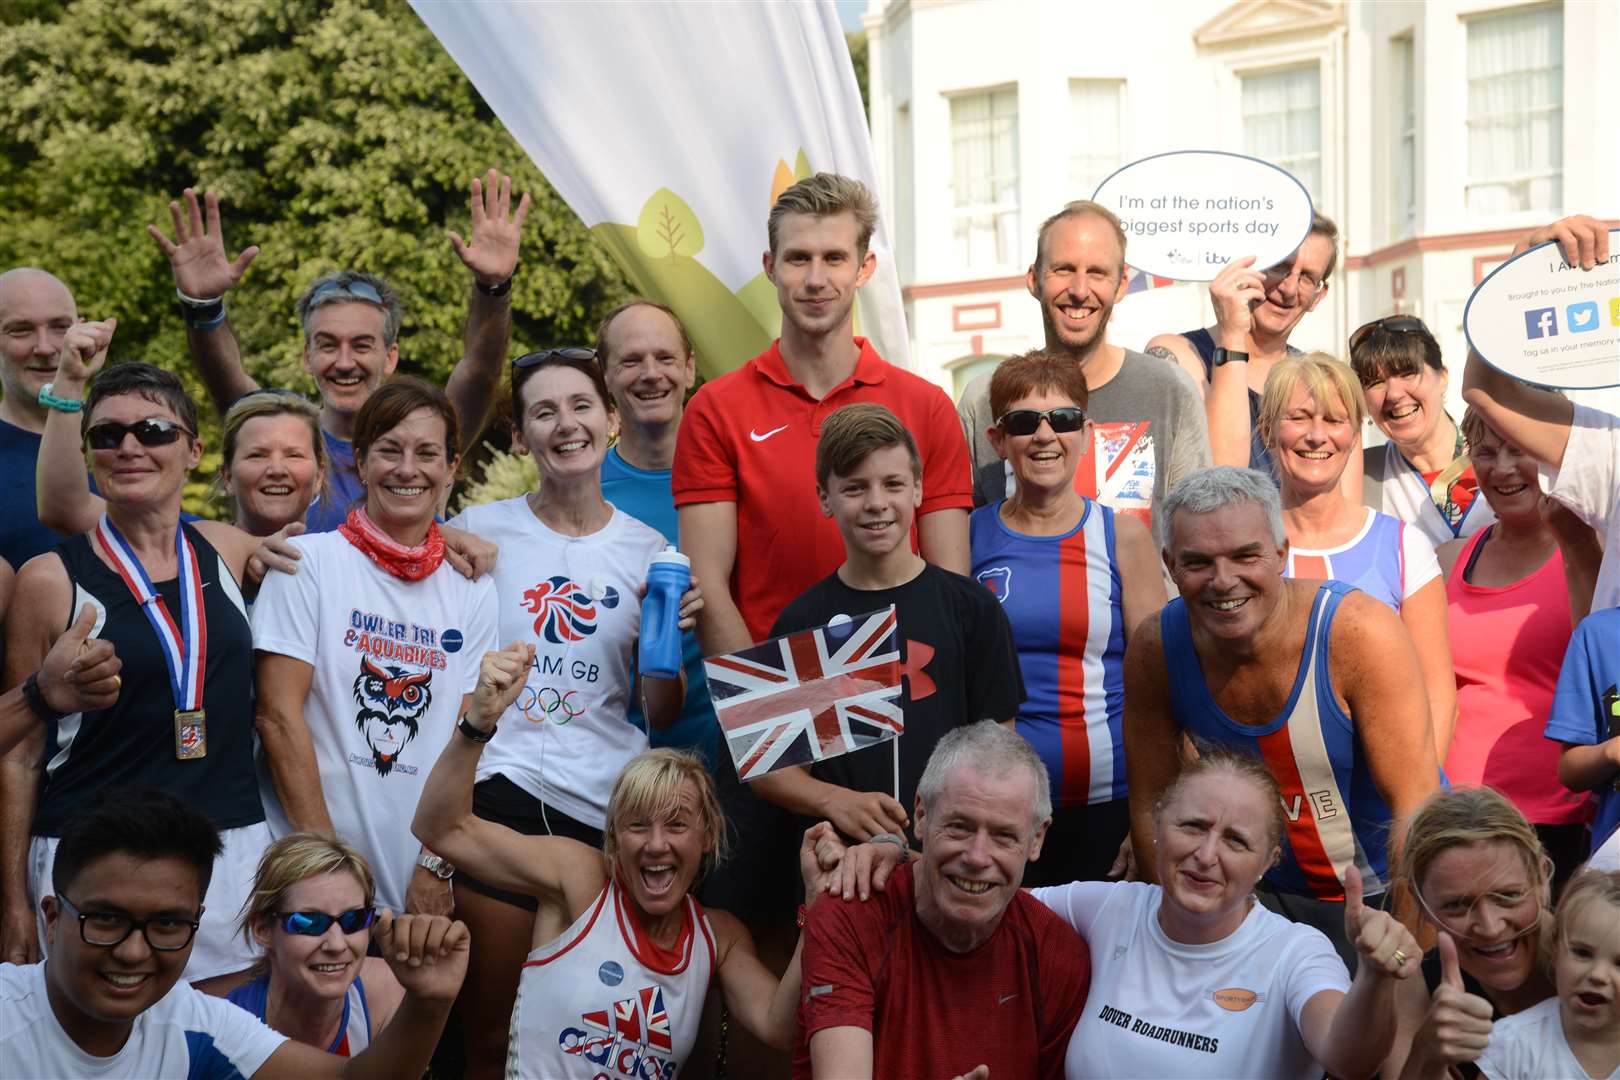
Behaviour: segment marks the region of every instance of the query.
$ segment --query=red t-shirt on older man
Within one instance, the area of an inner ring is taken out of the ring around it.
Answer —
[[[863,902],[824,897],[812,910],[805,931],[802,965],[803,978],[794,1073],[797,1080],[812,1077],[808,1041],[819,1030],[848,1026],[872,1032],[874,1078],[946,1078],[961,1075],[980,1064],[988,1064],[991,1076],[1061,1080],[1067,1047],[1090,990],[1090,963],[1087,945],[1063,920],[1022,890],[1015,895],[990,939],[970,953],[954,953],[944,947],[916,918],[913,864],[897,869],[884,891]]]

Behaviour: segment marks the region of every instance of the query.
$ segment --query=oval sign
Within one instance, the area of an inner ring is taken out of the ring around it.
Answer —
[[[1464,312],[1464,332],[1470,347],[1491,366],[1522,381],[1548,387],[1581,390],[1620,386],[1620,229],[1609,230],[1610,259],[1588,271],[1566,264],[1556,243],[1541,244],[1501,264],[1473,290]]]
[[[1115,212],[1127,235],[1127,263],[1141,272],[1180,281],[1211,281],[1228,262],[1246,256],[1255,256],[1254,268],[1263,269],[1288,259],[1308,235],[1313,211],[1309,193],[1294,176],[1278,166],[1254,158],[1220,151],[1192,150],[1159,154],[1125,165],[1100,183],[1092,199]]]

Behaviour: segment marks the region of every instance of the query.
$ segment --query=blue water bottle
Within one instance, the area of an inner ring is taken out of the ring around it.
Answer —
[[[639,648],[639,673],[644,676],[661,679],[676,679],[683,667],[683,641],[678,624],[681,597],[691,587],[690,558],[671,547],[652,557],[648,572],[646,595],[642,603]]]

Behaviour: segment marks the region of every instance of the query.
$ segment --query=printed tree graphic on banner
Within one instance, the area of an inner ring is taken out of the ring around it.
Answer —
[[[642,251],[650,258],[672,258],[678,255],[693,257],[701,251],[704,241],[701,225],[692,209],[678,196],[667,188],[661,188],[650,197],[642,209],[637,226],[637,242]]]

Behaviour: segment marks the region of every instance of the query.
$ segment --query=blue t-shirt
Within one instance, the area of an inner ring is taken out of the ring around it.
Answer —
[[[332,531],[346,520],[351,505],[363,503],[366,494],[356,471],[352,442],[336,436],[322,429],[328,459],[327,492],[310,504],[306,516],[306,532],[313,533]]]
[[[40,523],[37,516],[36,488],[36,467],[42,436],[0,421],[0,504],[6,511],[0,518],[0,555],[17,571],[32,557],[53,550],[64,537]]]
[[[678,544],[678,516],[673,501],[670,470],[648,471],[629,465],[612,446],[606,454],[601,470],[601,484],[604,497],[609,503],[661,533],[673,544]],[[688,631],[683,638],[683,655],[688,687],[683,713],[668,730],[648,732],[651,746],[689,749],[700,754],[712,770],[718,750],[718,727],[705,679],[701,648],[694,633]],[[637,702],[631,702],[628,719],[646,731],[647,725]]]
[[[1595,745],[1620,736],[1620,646],[1620,608],[1610,608],[1591,613],[1576,629],[1568,645],[1544,734],[1547,738],[1571,745]],[[1599,800],[1592,829],[1593,853],[1620,827],[1620,774],[1594,792]]]

